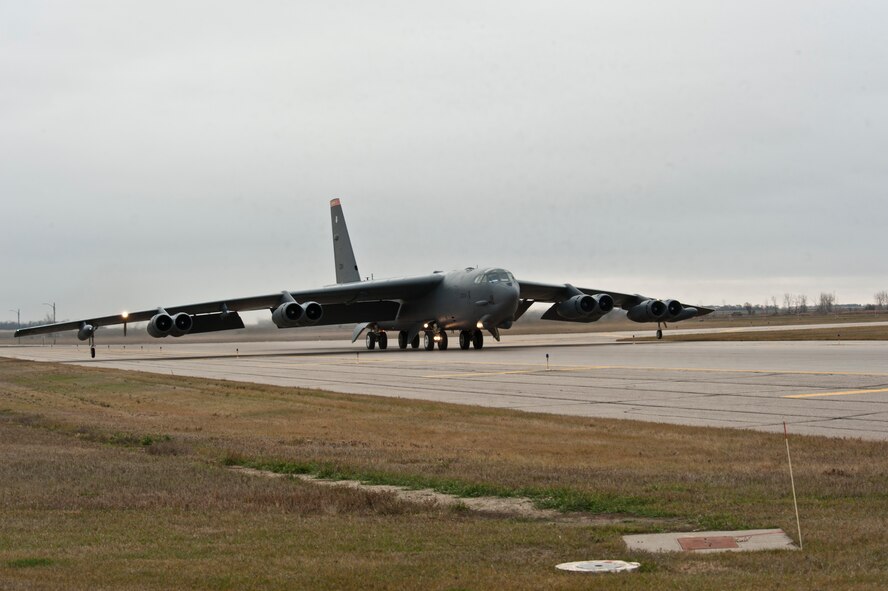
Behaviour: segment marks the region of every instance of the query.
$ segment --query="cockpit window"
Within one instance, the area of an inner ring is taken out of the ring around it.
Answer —
[[[502,283],[513,282],[514,278],[511,273],[502,269],[491,269],[482,276],[476,281],[480,283]]]

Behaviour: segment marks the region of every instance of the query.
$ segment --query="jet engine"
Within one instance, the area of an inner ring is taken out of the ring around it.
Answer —
[[[272,312],[272,319],[275,325],[279,328],[288,328],[304,326],[316,324],[320,320],[323,315],[323,309],[321,305],[315,302],[308,302],[303,304],[293,301],[283,303]]]
[[[193,326],[193,318],[189,314],[182,312],[184,313],[179,313],[172,316],[173,325],[169,332],[170,336],[179,337],[190,332]]]
[[[566,319],[572,320],[594,316],[600,317],[612,310],[614,306],[613,298],[608,294],[599,294],[595,295],[581,294],[572,297],[558,304],[557,311],[559,316]]]
[[[96,327],[83,323],[79,330],[78,329],[77,338],[81,341],[85,341],[91,338],[95,332]]]
[[[627,315],[630,320],[637,322],[657,322],[670,319],[668,318],[670,310],[665,302],[658,300],[646,300],[629,309]],[[670,301],[670,304],[677,304],[680,312],[681,306],[677,301]]]
[[[168,314],[161,312],[152,317],[149,321],[147,326],[147,330],[150,335],[155,338],[162,338],[168,336],[174,325],[173,318]]]
[[[685,306],[676,300],[667,300],[663,302],[667,305],[668,315],[667,320],[675,322],[695,317],[698,312],[696,308]]]

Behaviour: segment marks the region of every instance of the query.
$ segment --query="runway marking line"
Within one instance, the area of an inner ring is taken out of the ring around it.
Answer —
[[[794,399],[800,399],[820,397],[828,397],[878,393],[884,393],[888,392],[888,388],[883,388],[879,389],[869,389],[853,390],[822,393],[812,393],[788,395],[783,396],[783,398]]]

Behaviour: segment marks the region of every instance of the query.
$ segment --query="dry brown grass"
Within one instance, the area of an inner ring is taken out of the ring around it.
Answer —
[[[888,549],[884,534],[888,521],[888,447],[885,443],[794,437],[794,462],[806,537],[806,553],[696,557],[628,555],[618,533],[638,530],[638,525],[597,528],[490,519],[402,503],[387,496],[354,497],[355,491],[316,488],[286,480],[252,479],[226,472],[220,464],[224,456],[318,466],[371,476],[478,485],[503,490],[552,490],[584,501],[601,498],[604,507],[626,506],[630,515],[667,516],[663,522],[648,521],[648,528],[682,525],[773,527],[794,531],[782,438],[770,434],[516,413],[509,411],[26,362],[0,359],[0,454],[0,529],[0,563],[31,558],[53,560],[49,566],[0,569],[0,585],[75,587],[248,587],[485,588],[502,586],[501,573],[514,566],[507,588],[586,588],[588,580],[553,572],[555,562],[596,557],[625,557],[641,560],[649,571],[632,579],[615,578],[595,585],[714,589],[788,586],[803,579],[816,588],[877,590],[888,575]],[[93,572],[79,557],[106,570]],[[176,453],[156,452],[168,445]]]

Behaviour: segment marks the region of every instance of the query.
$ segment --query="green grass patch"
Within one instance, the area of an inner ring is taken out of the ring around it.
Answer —
[[[330,480],[354,480],[371,485],[387,485],[400,486],[411,489],[428,489],[462,498],[485,497],[497,497],[508,498],[523,497],[531,499],[536,507],[542,509],[552,509],[564,512],[583,512],[597,514],[623,514],[629,516],[656,518],[672,517],[672,515],[653,507],[651,502],[641,497],[591,493],[566,487],[511,487],[451,478],[430,477],[426,475],[357,470],[330,463],[300,462],[271,459],[253,459],[230,453],[223,458],[222,463],[227,466],[238,466],[288,475],[307,475]]]

